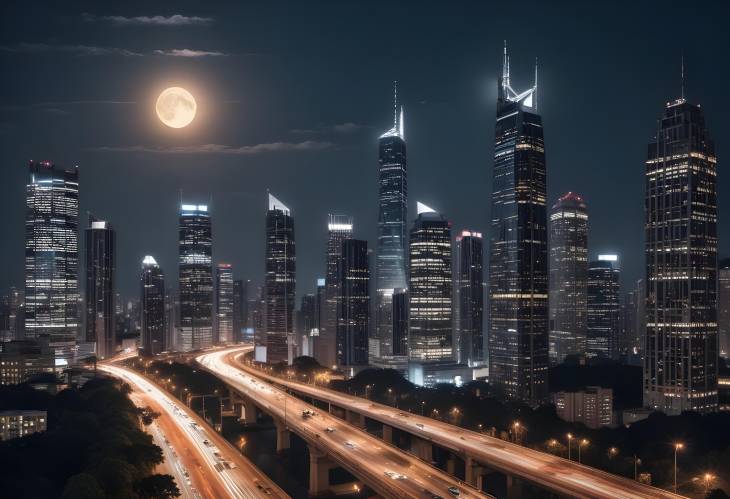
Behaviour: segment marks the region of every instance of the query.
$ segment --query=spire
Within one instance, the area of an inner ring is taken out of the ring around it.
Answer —
[[[437,213],[436,211],[423,203],[419,202],[417,202],[417,214],[419,215],[425,213]]]
[[[684,63],[684,59],[683,52],[682,50],[681,59],[681,99],[685,101],[685,82]]]
[[[400,108],[399,127],[399,134],[400,138],[404,140],[404,112],[402,104]]]
[[[269,206],[269,211],[279,210],[285,213],[283,214],[289,215],[291,210],[287,207],[279,200],[267,190],[268,194]]]
[[[535,60],[535,64],[534,85],[533,98],[534,108],[537,112],[538,106],[537,96],[538,82],[538,59],[536,56]]]
[[[398,119],[397,106],[397,80],[394,80],[394,128],[397,129],[398,127],[398,122],[397,117]]]
[[[507,51],[507,42],[505,38],[504,42],[503,57],[503,63],[502,84],[503,88],[509,87],[510,84],[509,80],[510,76],[509,75],[509,59]]]
[[[394,80],[394,85],[393,89],[394,93],[394,103],[393,101],[394,109],[393,108],[394,116],[394,123],[392,128],[386,132],[382,134],[379,138],[394,137],[394,136],[398,137],[403,138],[404,127],[403,120],[403,106],[400,106],[400,115],[399,117],[397,95],[397,80]]]

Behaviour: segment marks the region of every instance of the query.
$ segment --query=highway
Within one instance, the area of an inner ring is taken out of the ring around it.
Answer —
[[[238,359],[247,350],[244,346],[221,351],[214,354],[217,361],[259,378],[293,389],[298,392],[352,411],[431,441],[441,447],[463,455],[468,455],[491,469],[507,473],[544,487],[548,490],[573,497],[607,499],[675,499],[683,497],[661,489],[642,484],[624,477],[618,476],[559,457],[527,448],[430,418],[404,412],[395,408],[318,386],[288,380],[272,376],[246,365]]]
[[[175,478],[183,497],[214,499],[227,497],[232,498],[252,499],[265,496],[275,498],[289,498],[287,494],[276,485],[218,433],[208,428],[206,424],[195,412],[135,371],[116,365],[104,363],[98,365],[98,369],[128,383],[132,389],[131,397],[137,406],[148,406],[161,414],[151,429],[151,433],[163,450],[166,463]]]
[[[349,471],[383,497],[398,498],[428,498],[437,497],[482,498],[486,496],[452,476],[409,454],[325,412],[321,412],[305,402],[265,382],[255,373],[243,372],[232,357],[251,347],[239,347],[202,354],[196,358],[201,367],[214,374],[237,391],[252,400],[263,410],[286,424],[289,429],[323,452],[336,463]],[[314,414],[306,417],[302,415],[304,410],[314,410]]]

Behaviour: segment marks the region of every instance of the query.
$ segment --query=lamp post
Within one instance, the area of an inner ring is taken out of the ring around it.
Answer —
[[[582,446],[586,445],[590,442],[587,439],[583,439],[578,442],[578,462],[581,463],[581,450]]]
[[[569,433],[567,434],[568,446],[568,457],[569,461],[572,460],[571,457],[571,444],[573,437],[571,433]]]
[[[634,455],[634,480],[638,482],[638,467],[641,463],[641,459],[635,454]]]
[[[673,488],[675,495],[677,491],[677,454],[679,450],[683,449],[684,445],[683,444],[678,442],[674,444],[674,479]]]
[[[421,401],[421,416],[424,416],[425,403],[426,403],[425,401]]]

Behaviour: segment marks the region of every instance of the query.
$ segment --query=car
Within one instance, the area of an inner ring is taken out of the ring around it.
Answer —
[[[209,440],[205,439],[204,438],[203,443],[204,445],[208,446],[210,444]]]
[[[336,431],[335,428],[329,427],[328,427],[324,430],[328,433],[334,433]]]
[[[407,478],[406,476],[393,471],[385,471],[384,474],[390,478],[396,480],[404,480]]]
[[[420,428],[421,429],[425,428],[423,427],[425,426],[421,423],[416,423],[416,427]]]
[[[347,447],[351,449],[355,449],[356,447],[357,446],[353,443],[349,441],[347,441],[343,444]]]
[[[452,486],[447,489],[449,493],[456,497],[458,497],[460,494],[460,490],[456,487]]]

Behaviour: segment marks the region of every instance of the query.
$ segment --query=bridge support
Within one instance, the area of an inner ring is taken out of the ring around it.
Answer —
[[[330,489],[329,478],[329,471],[334,465],[324,452],[309,444],[310,471],[309,478],[309,497],[325,494]]]
[[[393,428],[387,424],[383,424],[383,430],[382,437],[385,442],[393,444]]]
[[[486,472],[486,469],[475,461],[470,456],[466,456],[464,461],[465,465],[465,482],[475,487],[482,492],[484,485],[484,480]]]
[[[510,475],[506,475],[506,483],[507,499],[519,499],[522,495],[522,481]]]
[[[433,460],[433,446],[431,442],[422,439],[414,436],[412,436],[411,441],[411,453],[422,460],[431,463]]]
[[[345,416],[346,421],[355,426],[364,430],[365,426],[365,417],[357,412],[347,410]]]
[[[285,425],[283,421],[277,420],[275,421],[276,431],[276,450],[279,454],[290,448],[290,433],[288,429]]]
[[[234,415],[238,416],[240,420],[246,424],[251,424],[257,422],[257,408],[253,402],[233,391],[229,391],[231,408]]]
[[[453,454],[449,454],[449,455],[446,462],[446,472],[452,475],[455,475],[456,465],[456,458]]]

